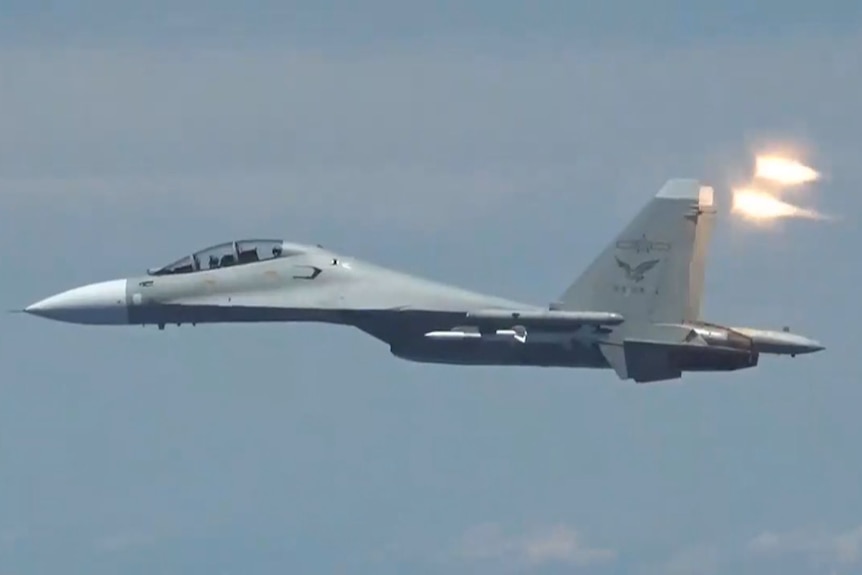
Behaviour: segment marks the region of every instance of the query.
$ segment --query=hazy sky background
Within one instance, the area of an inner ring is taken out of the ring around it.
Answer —
[[[862,181],[862,3],[730,0],[691,8],[676,2],[489,1],[432,3],[320,1],[236,3],[189,1],[47,3],[11,0],[0,5],[0,253],[3,307],[16,308],[81,283],[137,274],[214,243],[251,236],[318,242],[352,255],[498,295],[539,303],[551,302],[669,176],[696,176],[715,185],[726,212],[729,185],[746,181],[755,151],[787,145],[824,173],[825,179],[792,199],[838,217],[832,222],[790,221],[762,229],[723,214],[711,248],[704,310],[711,321],[799,330],[829,346],[813,357],[762,360],[760,368],[730,375],[687,375],[682,383],[647,386],[619,382],[611,372],[425,366],[397,360],[383,345],[356,331],[323,326],[230,326],[156,329],[71,326],[19,315],[3,316],[0,333],[0,574],[375,573],[571,573],[666,575],[859,573],[862,569],[862,370],[858,355]]]

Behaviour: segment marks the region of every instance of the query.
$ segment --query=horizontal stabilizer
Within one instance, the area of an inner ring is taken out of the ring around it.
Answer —
[[[621,379],[632,379],[638,383],[653,382],[680,378],[682,371],[672,363],[671,352],[682,347],[689,347],[685,344],[667,343],[643,340],[626,340],[622,345],[606,344],[600,345],[600,350],[611,367]]]

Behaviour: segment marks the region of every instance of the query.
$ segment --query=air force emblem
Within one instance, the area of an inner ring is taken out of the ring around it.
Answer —
[[[644,278],[646,273],[656,266],[660,260],[656,259],[646,261],[639,264],[633,268],[629,263],[623,261],[616,257],[616,261],[619,267],[623,269],[627,279],[632,280],[637,283],[642,281]]]
[[[649,254],[653,251],[667,251],[671,248],[671,244],[668,242],[649,240],[644,233],[641,238],[630,240],[621,240],[616,243],[616,248],[623,250],[632,250],[638,253],[644,252]]]

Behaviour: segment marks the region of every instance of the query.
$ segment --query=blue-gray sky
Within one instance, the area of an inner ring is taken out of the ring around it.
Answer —
[[[444,367],[405,363],[359,332],[321,326],[233,326],[166,329],[76,327],[10,314],[0,325],[0,574],[219,573],[632,573],[655,575],[858,573],[862,566],[861,370],[857,351],[862,135],[862,9],[858,2],[721,2],[697,7],[671,2],[391,2],[245,2],[156,1],[135,7],[104,1],[57,3],[11,1],[0,6],[0,243],[3,305],[9,309],[81,283],[135,274],[212,243],[249,235],[318,242],[353,255],[499,295],[541,303],[553,300],[650,195],[670,176],[699,176],[715,186],[726,209],[728,185],[745,180],[755,151],[782,144],[795,148],[826,177],[793,198],[839,217],[831,222],[791,221],[761,229],[723,214],[710,254],[705,311],[710,321],[795,329],[826,342],[827,352],[793,360],[764,360],[758,369],[730,375],[689,375],[680,384],[641,386],[618,382],[610,372]]]

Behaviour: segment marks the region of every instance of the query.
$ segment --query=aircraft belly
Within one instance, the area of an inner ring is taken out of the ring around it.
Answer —
[[[470,341],[456,341],[420,342],[393,342],[390,346],[392,354],[403,359],[416,362],[461,365],[494,366],[514,365],[556,367],[586,367],[603,368],[609,365],[597,349],[589,347],[577,347],[567,348],[561,344],[543,343],[517,343]]]

